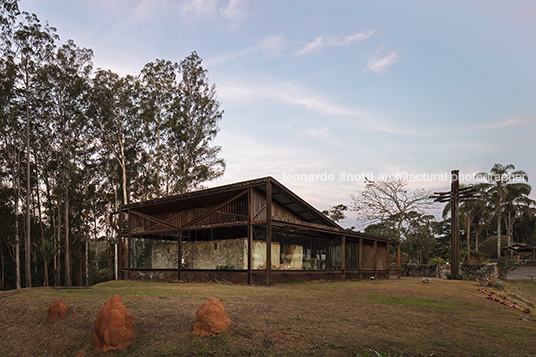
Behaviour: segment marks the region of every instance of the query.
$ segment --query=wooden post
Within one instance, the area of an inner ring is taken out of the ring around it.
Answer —
[[[386,243],[386,250],[385,257],[386,261],[387,279],[390,279],[390,243]]]
[[[342,264],[341,262],[342,276],[344,282],[346,279],[346,237],[344,234],[341,239],[341,254]]]
[[[458,205],[459,175],[459,170],[451,170],[451,177],[452,180],[451,185],[451,252],[451,279],[459,279],[459,228]]]
[[[182,264],[182,230],[179,230],[177,235],[178,249],[177,256],[178,254],[178,260],[177,275],[177,279],[180,281],[182,277],[181,278]]]
[[[402,278],[401,277],[401,246],[400,242],[398,242],[397,251],[397,261],[398,275],[398,279]]]
[[[374,278],[376,278],[377,270],[377,254],[377,240],[374,240],[373,245],[373,262]]]
[[[127,262],[127,280],[130,280],[131,256],[132,256],[131,251],[131,216],[130,211],[127,211]]]
[[[272,232],[272,188],[271,179],[267,177],[266,188],[266,201],[267,199],[266,208],[266,284],[267,286],[271,285],[271,254]]]
[[[253,192],[252,188],[249,188],[248,193],[248,224],[247,249],[248,253],[247,268],[247,279],[249,285],[253,285],[252,274],[251,270],[252,268],[252,255],[253,233],[252,217],[253,213],[253,206],[252,202],[253,198]]]
[[[116,258],[118,262],[116,272],[119,278],[121,279],[123,278],[122,271],[121,272],[123,265],[123,233],[123,211],[120,211],[119,215],[118,224],[118,235],[119,233],[118,240],[118,254],[116,254]]]
[[[363,274],[362,270],[363,266],[362,267],[363,251],[363,238],[360,238],[359,241],[358,261],[359,276],[359,280],[363,278]]]

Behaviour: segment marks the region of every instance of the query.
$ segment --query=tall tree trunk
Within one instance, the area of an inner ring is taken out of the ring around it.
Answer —
[[[0,250],[1,268],[2,271],[1,276],[1,282],[0,289],[3,290],[5,289],[5,273],[4,254],[4,250],[2,249]]]
[[[42,220],[41,201],[40,202],[39,188],[38,179],[37,181],[37,187],[36,191],[37,197],[36,197],[38,209],[39,220],[41,235],[42,241],[42,245],[46,244],[45,243],[44,229]],[[44,285],[42,285],[46,287],[49,286],[48,271],[48,261],[43,256],[44,272],[45,272]],[[35,158],[35,159],[37,163],[37,158]]]
[[[16,177],[16,187],[15,210],[15,238],[16,242],[15,249],[15,259],[16,281],[16,289],[21,289],[21,273],[20,250],[20,243],[19,220],[19,208],[20,186],[20,178],[19,174],[20,170],[20,153],[16,152],[16,166],[17,168],[15,173]]]
[[[64,207],[64,221],[65,243],[65,282],[66,286],[72,286],[71,272],[70,251],[70,234],[69,229],[70,231],[69,222],[69,190],[67,184],[65,184],[64,191],[65,198]]]
[[[90,286],[89,285],[89,253],[89,240],[86,236],[85,249],[85,277],[86,287]]]
[[[29,114],[29,105],[27,102],[26,109],[26,143],[27,155],[26,176],[27,180],[26,189],[26,210],[27,208],[26,217],[26,225],[25,248],[25,273],[26,287],[32,287],[31,259],[31,197],[30,193],[31,189],[31,183],[30,156],[30,132],[29,125],[30,121]]]
[[[61,247],[61,228],[62,224],[61,205],[58,197],[57,208],[58,215],[57,232],[55,242],[54,266],[55,272],[55,286],[61,286],[61,249],[58,248]]]

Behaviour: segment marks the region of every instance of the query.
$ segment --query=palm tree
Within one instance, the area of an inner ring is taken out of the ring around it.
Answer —
[[[531,186],[527,184],[528,180],[528,176],[526,172],[522,170],[515,170],[515,166],[513,164],[503,165],[497,162],[492,168],[489,173],[483,172],[478,173],[477,176],[486,180],[487,182],[481,183],[482,187],[486,192],[491,201],[490,203],[494,206],[494,212],[493,216],[497,218],[497,256],[500,257],[501,247],[501,216],[503,212],[503,204],[508,198],[508,192],[517,192],[521,197],[526,197],[525,192],[531,193]]]
[[[513,228],[515,221],[525,213],[532,214],[531,206],[535,204],[536,202],[528,197],[531,191],[531,187],[527,183],[520,186],[518,185],[508,187],[504,206],[505,208],[507,228],[508,241],[508,245],[512,244]]]
[[[487,210],[484,200],[480,199],[477,199],[473,201],[461,201],[459,207],[459,220],[464,228],[465,229],[467,244],[467,260],[469,263],[470,257],[470,240],[471,226],[475,221],[476,217],[477,218],[476,222],[476,241],[475,246],[478,247],[478,236],[481,230],[480,223],[482,221],[481,217],[484,216]],[[442,218],[446,219],[451,212],[451,202],[448,202],[445,206],[442,213]],[[478,184],[473,186],[480,194],[482,188]],[[461,188],[466,187],[466,185],[461,185]],[[476,248],[477,252],[478,248]]]

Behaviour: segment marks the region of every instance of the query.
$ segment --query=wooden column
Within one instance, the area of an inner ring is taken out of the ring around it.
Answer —
[[[385,256],[386,260],[387,279],[391,278],[390,277],[390,243],[386,243],[386,252]]]
[[[253,227],[252,223],[253,207],[252,208],[253,193],[252,188],[249,188],[248,193],[248,228],[247,245],[248,254],[247,267],[247,280],[249,285],[253,285],[252,274],[251,270],[252,266],[252,255],[253,233]]]
[[[363,277],[362,267],[363,268],[362,262],[363,256],[363,238],[360,238],[359,241],[358,261],[359,276],[359,280],[360,279],[364,278]]]
[[[342,271],[342,277],[345,282],[346,278],[346,237],[344,234],[341,239],[341,247],[342,251],[341,255],[342,263],[341,267]]]
[[[123,247],[123,213],[124,212],[120,211],[118,217],[118,253],[116,258],[118,263],[117,266],[117,275],[121,280],[123,277],[122,273],[123,261],[123,253],[122,255]]]
[[[377,240],[374,240],[373,245],[373,264],[374,276],[376,279],[377,269]]]
[[[458,205],[459,177],[459,170],[452,170],[451,173],[452,180],[451,185],[451,231],[452,229],[451,238],[451,279],[459,279],[459,228]]]
[[[398,242],[397,251],[397,261],[398,275],[398,279],[402,278],[401,277],[401,246],[400,242]]]
[[[271,254],[272,232],[272,186],[270,178],[268,178],[266,184],[266,202],[267,200],[266,207],[266,284],[267,286],[271,285]]]
[[[127,238],[127,266],[127,280],[131,279],[130,278],[131,258],[132,254],[131,253],[131,216],[130,211],[127,211]]]
[[[180,281],[182,277],[181,278],[182,264],[182,239],[183,241],[182,234],[182,230],[179,230],[177,235],[178,249],[178,253],[177,251],[178,257],[177,277],[177,279]]]

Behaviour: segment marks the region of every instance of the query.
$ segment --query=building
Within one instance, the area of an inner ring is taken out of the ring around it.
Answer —
[[[228,281],[244,284],[261,284],[297,280],[339,280],[377,278],[388,278],[395,273],[400,278],[400,243],[389,239],[347,231],[310,205],[272,177],[257,179],[128,205],[111,215],[112,225],[119,235],[119,269],[123,279],[202,281]],[[391,259],[396,262],[391,267]]]

